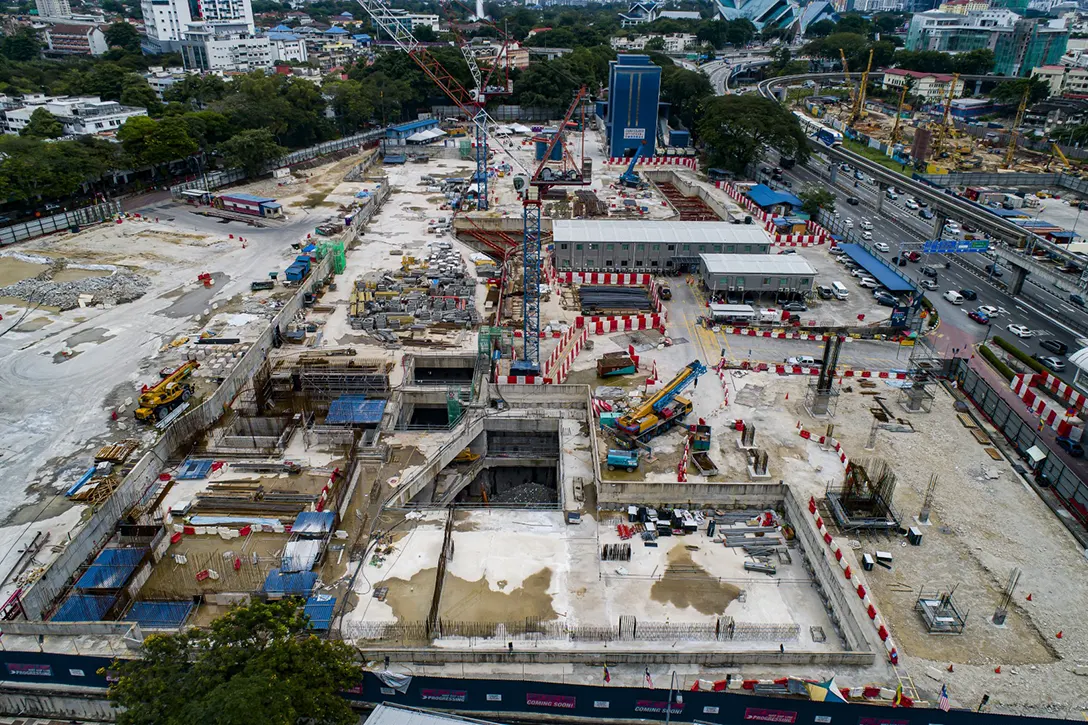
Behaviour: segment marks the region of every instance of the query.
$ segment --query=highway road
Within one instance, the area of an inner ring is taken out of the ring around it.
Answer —
[[[993,334],[1015,342],[1028,353],[1053,354],[1039,346],[1039,342],[1050,337],[1066,344],[1071,352],[1084,346],[1076,342],[1079,332],[1062,324],[1049,313],[1049,307],[1034,300],[1011,296],[996,286],[995,281],[984,276],[981,266],[992,261],[984,255],[927,255],[918,263],[910,263],[899,270],[916,282],[922,281],[921,267],[927,263],[938,268],[938,291],[926,293],[941,316],[942,324],[933,341],[939,351],[947,354],[980,342]],[[930,238],[927,226],[923,228],[916,212],[885,202],[882,215],[875,210],[876,189],[862,182],[855,188],[844,172],[835,188],[840,227],[845,232],[847,218],[853,223],[849,233],[860,234],[860,221],[867,220],[873,225],[873,242],[884,242],[891,250],[883,256],[890,260],[905,244],[916,250],[920,241]],[[822,177],[809,168],[798,166],[784,173],[796,192],[808,185],[827,185],[827,176]],[[969,319],[966,314],[981,304],[998,307],[999,313],[990,326],[981,325]],[[949,289],[972,289],[979,295],[976,301],[954,306],[941,295]],[[1008,324],[1023,325],[1036,332],[1033,338],[1021,339],[1006,330]],[[848,196],[855,196],[861,202],[856,207],[845,202]],[[950,269],[943,266],[946,261],[952,261]],[[962,258],[976,256],[979,262]],[[919,223],[907,218],[912,213]]]

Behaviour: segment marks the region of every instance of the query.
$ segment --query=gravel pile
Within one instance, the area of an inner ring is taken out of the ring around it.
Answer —
[[[0,289],[0,297],[15,297],[35,304],[67,310],[79,307],[79,295],[92,295],[91,304],[115,304],[133,301],[143,296],[151,288],[151,281],[148,277],[125,271],[120,271],[105,277],[94,277],[68,282],[53,282],[51,270],[36,278],[24,280]]]
[[[507,490],[500,494],[493,495],[490,500],[496,503],[531,504],[557,503],[557,491],[553,488],[530,482]]]

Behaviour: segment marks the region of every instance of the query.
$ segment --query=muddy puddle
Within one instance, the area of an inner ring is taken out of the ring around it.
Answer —
[[[11,257],[1,257],[0,262],[0,287],[11,285],[25,279],[31,279],[50,268],[44,264],[38,264]]]
[[[170,306],[158,313],[171,318],[184,318],[198,316],[208,307],[214,297],[219,293],[222,286],[230,278],[225,273],[218,272],[211,274],[214,284],[210,287],[199,286],[180,294]]]
[[[519,621],[527,618],[546,620],[556,619],[557,615],[552,605],[552,596],[547,593],[552,577],[552,569],[546,568],[528,577],[519,588],[504,587],[504,591],[492,591],[486,578],[470,581],[446,573],[439,617],[453,621],[497,623]],[[386,601],[401,622],[426,622],[432,601],[436,572],[435,568],[421,570],[409,580],[391,579],[381,582],[380,586],[389,587]]]
[[[68,347],[73,348],[82,344],[98,344],[114,337],[107,328],[97,327],[81,331],[71,336],[64,341]]]
[[[740,589],[732,584],[721,582],[693,561],[690,552],[682,546],[676,545],[669,551],[667,568],[662,579],[655,582],[649,594],[654,601],[680,608],[692,607],[703,615],[722,615],[729,604],[739,596]]]
[[[96,277],[106,277],[112,273],[108,270],[92,270],[67,267],[57,272],[52,279],[56,282],[69,282]]]

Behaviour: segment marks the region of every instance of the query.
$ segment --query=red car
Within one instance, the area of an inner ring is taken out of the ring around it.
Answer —
[[[990,324],[990,318],[986,315],[978,310],[974,310],[968,314],[968,317],[974,321],[980,324]]]
[[[914,251],[910,251],[912,252],[907,252],[904,256],[911,262],[918,262],[922,257],[921,253]]]

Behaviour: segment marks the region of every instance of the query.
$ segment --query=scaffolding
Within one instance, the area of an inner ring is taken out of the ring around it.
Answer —
[[[884,531],[899,529],[901,517],[895,510],[892,503],[897,478],[886,461],[877,459],[850,462],[840,485],[836,487],[829,483],[825,492],[825,497],[833,517],[843,531],[869,530]]]
[[[833,418],[837,410],[838,399],[840,391],[835,381],[839,356],[844,339],[841,335],[831,335],[826,342],[819,375],[811,380],[806,391],[804,403],[806,409],[813,418]]]
[[[328,256],[332,256],[332,272],[338,274],[344,273],[346,266],[346,258],[344,245],[343,241],[322,241],[318,243],[317,252],[317,256],[318,262]]]
[[[943,369],[944,361],[934,347],[924,338],[919,336],[914,341],[907,367],[907,379],[910,383],[899,389],[898,403],[905,411],[913,413],[930,412],[935,397],[932,389],[936,382],[936,377]]]
[[[965,628],[968,611],[961,609],[954,599],[954,588],[948,592],[934,591],[928,592],[922,588],[916,601],[915,610],[919,612],[929,634],[936,634],[957,635],[962,634]]]

